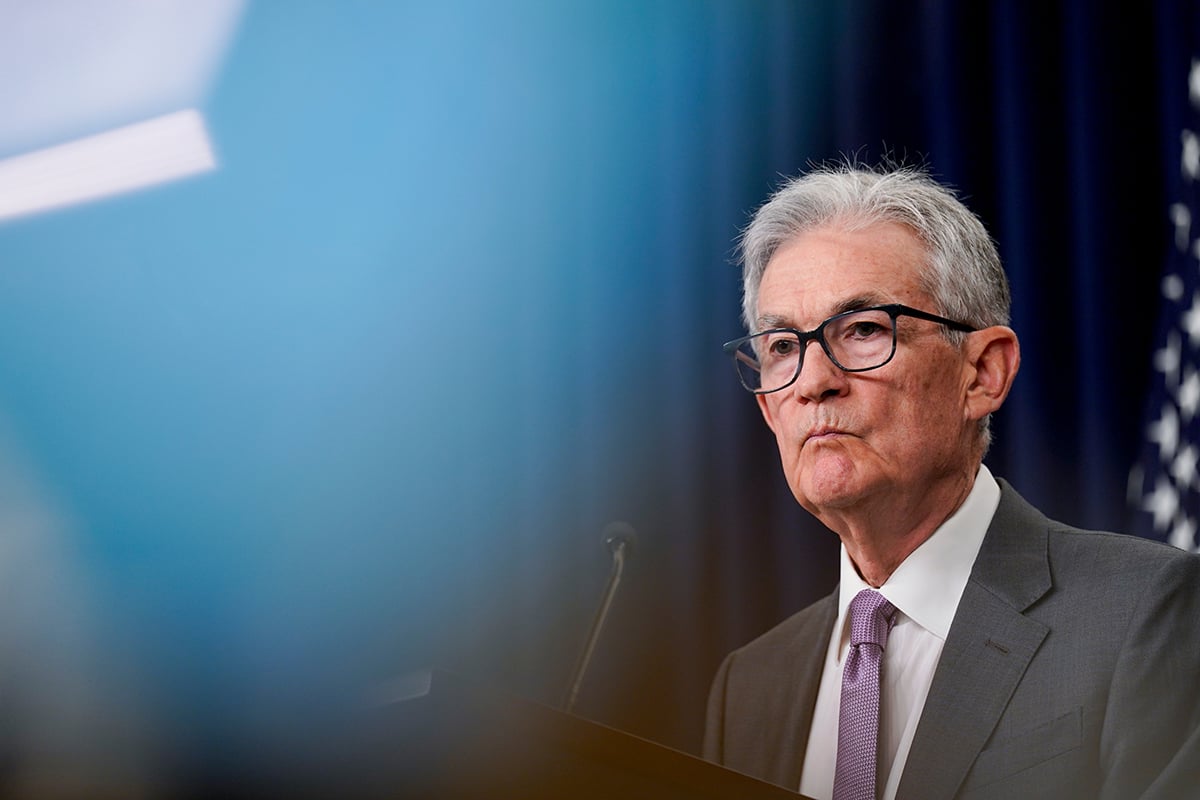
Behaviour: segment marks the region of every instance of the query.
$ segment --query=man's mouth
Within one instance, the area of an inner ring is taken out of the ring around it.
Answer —
[[[805,445],[813,442],[828,441],[846,435],[845,431],[832,427],[819,427],[811,430],[806,436],[804,440]]]

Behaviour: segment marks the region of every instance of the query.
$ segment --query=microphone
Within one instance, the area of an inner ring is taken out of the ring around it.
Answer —
[[[637,540],[636,530],[628,523],[618,521],[609,523],[602,531],[603,539],[611,554],[612,562],[609,578],[583,648],[574,668],[568,690],[562,705],[564,712],[571,713],[574,707],[586,672],[594,652],[597,641],[606,619],[622,575],[625,562],[631,555]]]

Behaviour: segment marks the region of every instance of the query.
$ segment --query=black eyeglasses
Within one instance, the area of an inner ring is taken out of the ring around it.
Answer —
[[[974,326],[899,304],[887,304],[844,312],[828,318],[812,331],[806,332],[791,328],[776,328],[757,333],[726,343],[722,349],[732,357],[741,382],[751,393],[762,394],[778,391],[792,384],[800,374],[807,345],[813,340],[818,341],[826,354],[837,367],[846,372],[862,372],[882,367],[892,359],[896,350],[896,318],[906,316],[938,323],[956,331],[969,332],[977,330]]]

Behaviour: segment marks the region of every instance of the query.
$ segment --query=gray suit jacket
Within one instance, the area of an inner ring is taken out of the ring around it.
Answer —
[[[1200,557],[1139,538],[1078,530],[1047,519],[1002,481],[1002,497],[953,620],[897,792],[899,800],[1101,798],[1200,798]],[[739,771],[796,790],[825,656],[836,614],[836,591],[727,657],[716,676],[709,701],[704,757]]]

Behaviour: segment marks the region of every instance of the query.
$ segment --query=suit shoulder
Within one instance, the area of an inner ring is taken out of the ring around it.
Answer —
[[[1116,532],[1082,529],[1047,517],[1026,501],[1008,484],[1001,480],[1002,499],[993,522],[1000,550],[1017,550],[1028,552],[1031,546],[1038,548],[1043,536],[1052,563],[1059,572],[1079,572],[1087,574],[1123,573],[1127,575],[1152,575],[1163,569],[1189,571],[1200,569],[1200,557],[1164,543]]]
[[[837,612],[837,591],[794,614],[733,652],[733,657],[755,656],[770,652],[785,652],[797,649],[808,649],[818,645],[823,646],[827,643]]]
[[[1168,544],[1122,533],[1081,529],[1051,520],[1048,527],[1049,546],[1058,563],[1068,560],[1088,565],[1095,571],[1110,571],[1144,575],[1158,573],[1163,570],[1195,574],[1200,570],[1200,555],[1182,550]]]
[[[1183,622],[1200,614],[1200,556],[1163,543],[1118,533],[1085,530],[1053,523],[1049,531],[1047,561],[1057,595],[1063,600],[1069,597],[1075,603],[1081,603],[1106,620],[1109,628],[1137,630],[1144,626],[1158,627],[1173,625],[1184,631],[1191,627]]]

